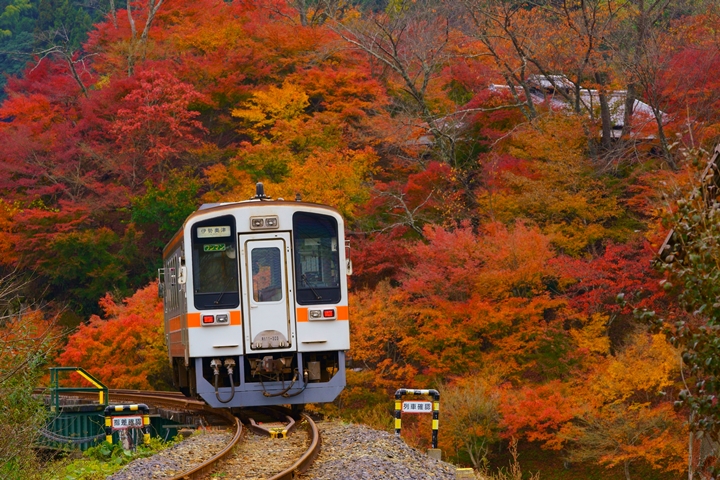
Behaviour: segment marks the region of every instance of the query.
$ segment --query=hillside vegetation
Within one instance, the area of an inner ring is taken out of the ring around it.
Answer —
[[[450,460],[481,469],[503,457],[512,438],[519,440],[520,455],[540,456],[541,478],[608,478],[687,478],[689,447],[699,447],[691,428],[716,439],[718,356],[716,285],[718,250],[713,197],[691,196],[720,133],[719,6],[708,0],[601,1],[425,0],[354,3],[342,0],[150,0],[103,4],[105,16],[84,14],[36,28],[35,54],[21,73],[8,79],[0,120],[0,269],[20,286],[5,295],[3,332],[21,318],[31,325],[22,345],[63,335],[43,361],[84,367],[112,387],[171,389],[155,280],[163,245],[201,203],[247,200],[261,180],[268,195],[333,205],[347,218],[354,274],[351,278],[352,370],[346,392],[324,412],[391,429],[392,392],[400,387],[437,388],[441,393],[440,447]],[[686,255],[662,270],[652,265],[671,226],[680,224]],[[14,0],[0,17],[0,26],[22,24],[35,4]],[[429,444],[429,430],[420,419],[408,422],[402,435],[419,447]],[[7,362],[0,369],[0,383],[22,371]],[[41,370],[42,360],[21,367]]]

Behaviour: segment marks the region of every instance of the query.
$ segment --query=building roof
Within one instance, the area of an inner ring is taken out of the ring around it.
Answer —
[[[528,78],[531,89],[531,96],[534,103],[539,104],[546,103],[554,109],[571,109],[572,107],[566,98],[557,90],[561,89],[571,96],[576,86],[563,75],[533,75]],[[633,137],[641,139],[650,139],[655,138],[655,134],[646,132],[647,128],[655,125],[655,117],[651,106],[635,98],[633,106]],[[612,134],[613,138],[619,138],[624,125],[626,90],[613,90],[606,93],[612,122]],[[587,112],[592,112],[592,116],[597,119],[600,115],[600,100],[598,90],[580,87],[580,102],[583,109]],[[509,91],[508,85],[492,84],[488,87],[495,91]]]

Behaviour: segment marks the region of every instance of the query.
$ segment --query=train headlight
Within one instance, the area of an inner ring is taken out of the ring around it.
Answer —
[[[279,220],[278,216],[272,215],[274,216],[256,217],[250,217],[250,227],[252,230],[267,229],[277,229],[279,226]]]
[[[310,320],[332,320],[336,318],[336,312],[334,308],[328,309],[312,309],[308,311],[308,315]]]

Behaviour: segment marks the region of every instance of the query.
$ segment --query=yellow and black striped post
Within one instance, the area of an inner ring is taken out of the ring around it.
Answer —
[[[395,393],[395,430],[396,436],[400,436],[401,428],[402,397],[409,395],[428,395],[433,397],[432,424],[432,448],[437,450],[438,439],[439,417],[439,404],[440,396],[438,391],[433,389],[410,389],[400,388]]]
[[[147,405],[143,404],[132,404],[130,405],[110,405],[105,408],[105,427],[106,441],[112,444],[112,435],[113,431],[112,422],[112,413],[130,413],[138,411],[142,413],[142,425],[141,429],[143,433],[143,440],[146,445],[150,442],[150,432],[149,428],[150,422],[149,409]]]

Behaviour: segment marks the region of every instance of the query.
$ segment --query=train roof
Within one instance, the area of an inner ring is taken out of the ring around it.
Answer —
[[[211,213],[240,208],[256,207],[261,205],[266,206],[280,207],[305,208],[311,209],[313,208],[326,210],[341,215],[339,211],[335,208],[327,205],[309,202],[297,201],[289,201],[281,199],[275,200],[268,197],[258,198],[255,197],[248,200],[236,202],[218,203],[203,204],[194,212],[185,219],[182,226],[173,236],[163,249],[163,253],[176,243],[178,239],[183,233],[187,224],[195,218]]]

